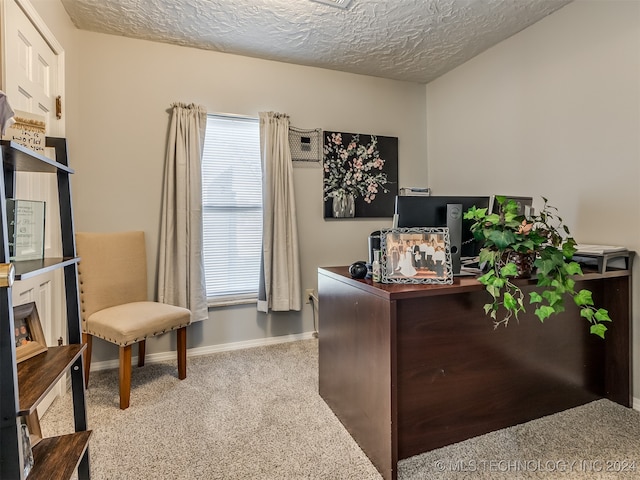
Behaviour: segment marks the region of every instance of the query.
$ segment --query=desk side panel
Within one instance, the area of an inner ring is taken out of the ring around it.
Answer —
[[[588,324],[571,300],[566,302],[567,311],[542,323],[531,313],[521,316],[519,322],[513,319],[507,327],[493,328],[491,319],[484,315],[483,305],[490,298],[484,291],[401,301],[398,306],[398,458],[404,458],[483,434],[564,410],[598,399],[605,395],[605,342],[588,332]],[[595,298],[603,299],[603,280],[579,283],[577,287],[593,289]],[[629,321],[625,315],[620,315],[619,322]],[[526,295],[535,287],[526,287]]]
[[[602,305],[608,309],[610,317],[615,321],[607,324],[608,330],[606,334],[606,359],[605,363],[606,379],[606,397],[611,400],[627,407],[631,407],[633,403],[632,380],[632,348],[631,344],[632,332],[631,314],[632,310],[631,299],[631,288],[632,276],[612,278],[602,282],[602,290],[594,293],[594,301],[598,306]]]
[[[393,367],[395,308],[395,303],[320,273],[318,279],[319,311],[319,393],[385,479],[396,479],[397,449],[394,435],[395,421]]]

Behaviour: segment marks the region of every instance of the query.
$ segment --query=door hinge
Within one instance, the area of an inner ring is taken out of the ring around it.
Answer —
[[[61,119],[62,117],[62,102],[60,94],[59,96],[57,96],[55,101],[56,103],[56,117],[57,119]]]

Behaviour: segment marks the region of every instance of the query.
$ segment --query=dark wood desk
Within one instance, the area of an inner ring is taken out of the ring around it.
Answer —
[[[489,298],[482,285],[472,278],[456,278],[454,285],[398,285],[351,279],[346,267],[327,267],[318,270],[319,316],[319,392],[385,479],[397,479],[397,460],[567,409],[601,398],[608,398],[627,407],[631,407],[630,271],[585,274],[577,283],[577,288],[590,288],[597,305],[608,309],[612,320],[605,341],[588,333],[588,325],[571,301],[565,302],[567,311],[542,323],[531,313],[521,316],[519,323],[513,319],[508,327],[493,328],[492,321],[484,315],[483,306]],[[526,293],[535,288],[532,282],[522,281]]]

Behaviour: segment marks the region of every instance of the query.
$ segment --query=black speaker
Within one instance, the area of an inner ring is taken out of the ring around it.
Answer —
[[[453,274],[456,275],[460,274],[461,266],[461,252],[462,230],[463,208],[462,204],[447,204],[447,209],[446,224],[449,229],[451,257]]]
[[[374,250],[380,250],[381,246],[381,231],[373,231],[368,238],[368,262],[370,266],[374,262],[373,253]]]

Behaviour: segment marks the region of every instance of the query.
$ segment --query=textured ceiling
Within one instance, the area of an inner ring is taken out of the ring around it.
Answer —
[[[307,0],[61,0],[75,25],[80,29],[311,66],[394,79],[426,83],[441,75],[567,4],[572,0],[352,0],[347,10]]]

